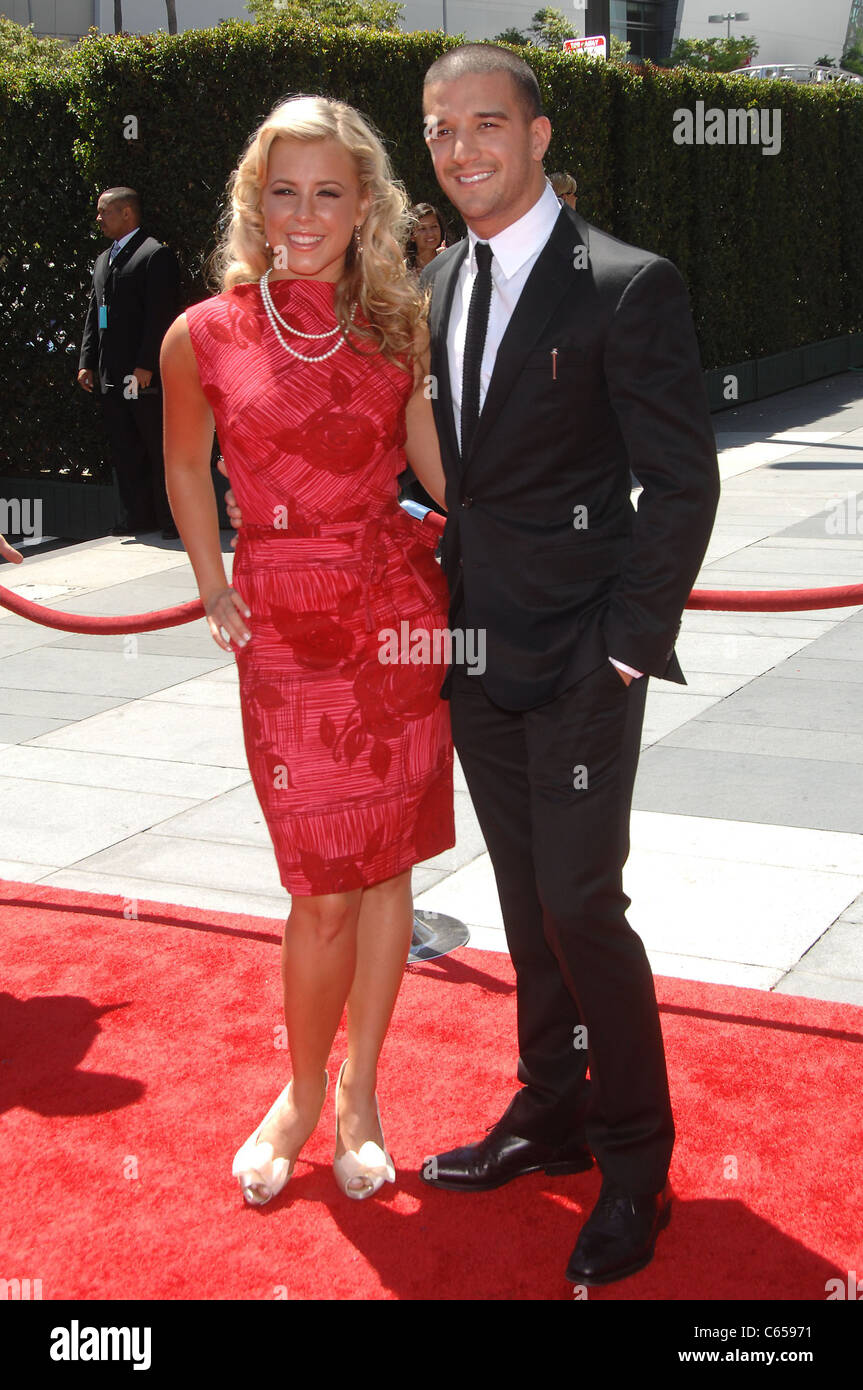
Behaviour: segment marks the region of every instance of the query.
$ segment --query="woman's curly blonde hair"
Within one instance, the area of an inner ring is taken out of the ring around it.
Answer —
[[[320,96],[297,95],[280,102],[251,136],[238,165],[229,178],[226,193],[231,208],[222,223],[223,231],[207,268],[219,292],[256,280],[273,264],[273,251],[267,249],[261,207],[271,145],[279,137],[307,141],[338,140],[353,158],[362,192],[371,194],[370,207],[360,233],[362,251],[358,251],[353,237],[346,250],[344,272],[336,287],[334,307],[339,323],[347,328],[352,304],[356,301],[369,326],[352,324],[347,342],[356,337],[368,340],[386,357],[409,370],[415,356],[417,327],[427,318],[428,297],[406,272],[403,248],[412,225],[406,191],[395,177],[381,138],[366,118],[343,101]]]

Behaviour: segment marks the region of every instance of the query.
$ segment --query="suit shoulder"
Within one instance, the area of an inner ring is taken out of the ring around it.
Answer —
[[[432,284],[434,279],[444,266],[459,258],[463,253],[467,238],[463,238],[442,252],[422,271],[419,281],[421,288],[427,288]]]
[[[176,261],[175,253],[167,244],[163,243],[152,237],[147,237],[138,250],[144,253],[148,258],[157,255],[164,259],[169,258]]]
[[[652,263],[666,259],[653,252],[623,241],[593,224],[588,223],[591,258],[597,253],[614,265],[627,266],[635,273]]]
[[[686,287],[679,270],[669,259],[658,254],[625,242],[591,224],[587,224],[589,231],[589,253],[591,262],[609,286],[621,294],[632,282],[641,277],[653,284],[685,291]]]

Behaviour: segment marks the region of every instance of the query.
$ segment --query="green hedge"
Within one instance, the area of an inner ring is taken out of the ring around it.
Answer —
[[[227,179],[250,133],[279,99],[296,92],[321,92],[347,99],[372,118],[387,140],[397,172],[414,199],[443,203],[422,137],[421,92],[425,68],[454,41],[439,33],[401,34],[225,21],[216,28],[173,36],[98,36],[81,41],[60,73],[41,66],[0,74],[0,197],[4,211],[0,263],[0,391],[6,407],[0,425],[0,473],[18,476],[41,473],[107,481],[96,403],[76,386],[78,351],[93,261],[105,244],[94,223],[96,197],[106,186],[129,183],[142,193],[145,228],[173,247],[182,265],[184,303],[206,296],[203,266],[213,247]],[[671,257],[690,287],[705,369],[863,329],[863,91],[847,88],[815,89],[686,71],[606,65],[557,53],[529,50],[554,131],[545,169],[566,168],[579,179],[579,212],[619,237]],[[672,141],[674,111],[701,101],[719,107],[764,106],[782,111],[782,150],[765,156],[759,146],[683,146]],[[139,139],[125,140],[123,117],[138,118]]]

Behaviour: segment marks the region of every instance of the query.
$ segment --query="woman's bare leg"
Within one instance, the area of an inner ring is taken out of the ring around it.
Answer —
[[[358,923],[363,889],[347,893],[294,898],[284,932],[281,957],[283,995],[293,1082],[288,1100],[259,1134],[260,1141],[272,1143],[275,1155],[285,1157],[292,1163],[318,1123],[325,1095],[324,1075],[335,1032],[339,1026],[356,968]]]
[[[347,1149],[358,1150],[368,1139],[380,1145],[382,1138],[375,1109],[378,1060],[404,973],[413,926],[413,911],[410,870],[385,882],[363,890],[357,932],[356,967],[348,998],[348,1060],[343,1077],[340,1101],[338,1158]],[[359,1180],[355,1185],[359,1191],[363,1185]]]

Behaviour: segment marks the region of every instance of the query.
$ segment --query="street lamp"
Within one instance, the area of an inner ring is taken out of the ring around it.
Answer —
[[[727,23],[727,38],[730,39],[730,26],[732,21],[737,22],[748,21],[750,17],[748,13],[742,12],[730,12],[725,14],[713,15],[708,16],[708,23]]]

